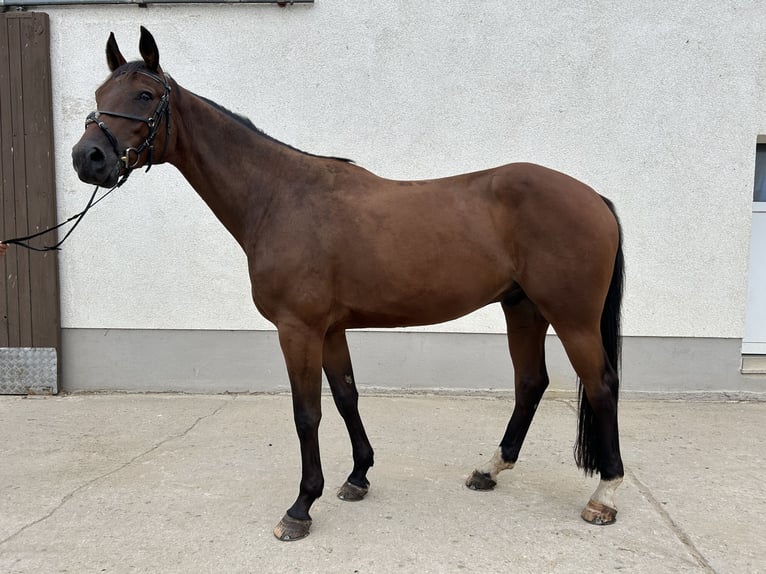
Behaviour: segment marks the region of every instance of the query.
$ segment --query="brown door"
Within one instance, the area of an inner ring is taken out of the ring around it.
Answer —
[[[0,14],[0,240],[23,236],[56,225],[55,188],[48,15],[43,13],[14,12]],[[57,258],[55,252],[37,253],[12,245],[5,256],[0,258],[0,363],[0,393],[57,392],[60,325]]]

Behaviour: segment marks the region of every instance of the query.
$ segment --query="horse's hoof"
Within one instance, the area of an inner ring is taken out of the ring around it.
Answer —
[[[274,530],[274,534],[276,538],[282,541],[294,541],[304,538],[309,535],[309,532],[312,521],[310,520],[302,520],[293,518],[286,513]]]
[[[616,520],[616,516],[617,510],[595,501],[591,499],[587,504],[581,514],[581,516],[585,521],[595,525],[608,525],[613,524]]]
[[[475,469],[472,474],[468,478],[465,483],[468,488],[474,490],[492,490],[497,484],[488,473],[483,473]]]
[[[368,488],[358,486],[346,481],[339,489],[337,493],[338,498],[345,501],[359,501],[363,499],[368,492]]]

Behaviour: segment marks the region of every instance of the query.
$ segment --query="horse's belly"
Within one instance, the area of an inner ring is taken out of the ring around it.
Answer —
[[[390,279],[372,284],[367,284],[365,289],[358,291],[348,306],[350,327],[359,328],[369,327],[386,328],[435,324],[459,318],[500,299],[514,285],[510,274],[472,272],[469,270],[446,279],[439,280],[438,273],[423,273],[419,276],[409,278],[399,283]]]

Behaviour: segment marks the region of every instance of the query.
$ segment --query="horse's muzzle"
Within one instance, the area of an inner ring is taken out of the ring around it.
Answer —
[[[111,187],[116,184],[120,173],[121,165],[119,160],[111,150],[105,149],[101,146],[87,141],[80,141],[73,147],[72,152],[73,165],[81,181],[94,185],[105,187]]]

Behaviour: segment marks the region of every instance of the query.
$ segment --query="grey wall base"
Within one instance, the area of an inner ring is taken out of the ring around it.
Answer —
[[[100,391],[219,393],[230,392],[279,392],[289,388],[276,333],[259,331],[133,330],[64,329],[62,333],[62,391]],[[381,389],[513,392],[513,374],[504,335],[404,332],[350,332],[349,340],[358,386]],[[665,338],[627,337],[624,341],[622,388],[628,394],[651,393],[668,397],[691,393],[737,398],[766,397],[766,376],[741,375],[740,341],[735,339]],[[576,388],[574,373],[557,338],[551,335],[547,342],[547,363],[553,392],[573,392]]]

